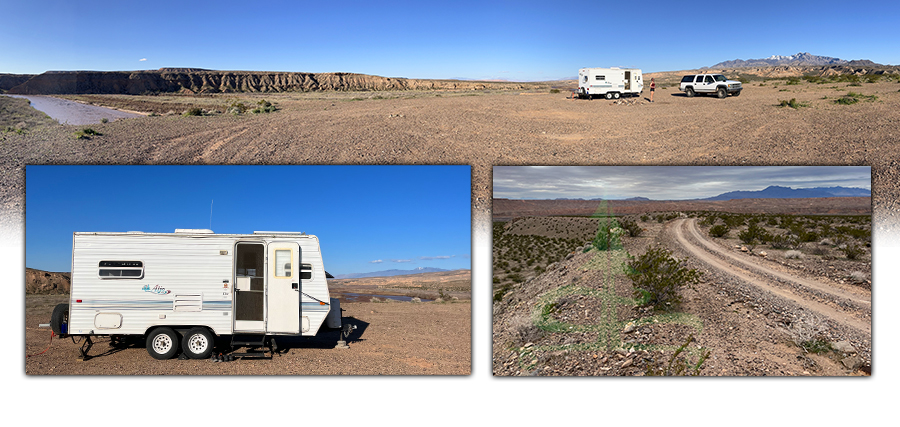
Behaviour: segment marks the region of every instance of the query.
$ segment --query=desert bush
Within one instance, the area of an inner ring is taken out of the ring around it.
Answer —
[[[194,107],[187,109],[183,114],[183,116],[202,116],[203,114],[202,109],[198,107]]]
[[[551,93],[553,94],[560,93],[560,90],[558,89],[551,89],[550,92]]]
[[[84,128],[74,133],[75,139],[89,139],[93,136],[102,136],[102,133],[96,131],[91,128]]]
[[[599,250],[603,251],[621,249],[622,247],[620,236],[624,234],[624,230],[618,226],[617,220],[608,217],[600,219],[597,233],[591,244]]]
[[[626,274],[632,280],[634,297],[640,300],[639,305],[653,305],[657,310],[668,311],[676,309],[681,304],[681,298],[678,292],[679,288],[699,283],[702,273],[693,269],[688,269],[685,265],[685,260],[680,260],[672,256],[671,252],[663,247],[650,247],[644,254],[637,258],[631,257],[627,265]]]
[[[629,237],[637,237],[644,231],[634,220],[624,218],[619,221],[620,226],[628,233]]]
[[[784,253],[785,258],[790,259],[802,259],[804,258],[804,254],[802,252],[795,250],[789,250]]]
[[[866,251],[855,244],[851,245],[847,245],[841,249],[847,259],[854,260],[859,259]]]
[[[769,243],[773,249],[782,249],[795,248],[799,243],[797,239],[791,236],[783,234],[775,234],[769,239]]]
[[[832,347],[828,340],[822,337],[818,337],[812,339],[801,342],[800,345],[806,352],[819,354],[820,353],[825,353],[831,351]]]
[[[720,238],[728,234],[729,228],[725,225],[720,224],[714,226],[709,229],[709,236],[716,237]]]
[[[807,107],[810,105],[807,103],[803,103],[796,100],[796,98],[792,98],[792,99],[788,101],[786,100],[780,100],[780,103],[776,106],[781,107],[789,107],[794,109],[798,109],[802,107]]]
[[[762,228],[755,224],[750,224],[747,229],[743,231],[738,234],[738,238],[744,243],[748,245],[752,245],[765,242],[770,240],[770,236],[766,230]]]
[[[859,271],[855,271],[850,273],[849,278],[854,281],[857,282],[865,282],[867,279],[867,275]]]
[[[105,124],[108,123],[109,120],[106,118],[101,118],[101,123]]]
[[[264,113],[268,113],[276,111],[276,107],[271,103],[263,99],[257,102],[257,107],[249,111],[255,114]]]
[[[644,214],[645,215],[641,215],[640,220],[643,222],[649,222],[650,218],[648,215]]]

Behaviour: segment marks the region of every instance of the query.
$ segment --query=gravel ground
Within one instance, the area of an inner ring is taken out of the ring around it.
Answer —
[[[112,347],[108,338],[98,338],[89,353],[93,357],[85,361],[77,361],[79,346],[70,339],[53,338],[51,345],[49,329],[37,328],[40,323],[49,323],[49,315],[54,305],[65,301],[66,296],[27,296],[25,302],[25,354],[34,356],[25,358],[25,374],[30,375],[469,375],[471,371],[471,306],[468,302],[448,303],[343,303],[345,322],[358,326],[348,340],[349,349],[334,349],[339,332],[326,332],[312,338],[285,338],[277,340],[281,351],[270,360],[249,359],[217,364],[209,360],[154,360],[147,352],[142,339],[127,340],[123,345]],[[229,350],[228,340],[219,339],[217,345],[220,352],[227,354]]]
[[[496,165],[693,165],[871,165],[873,169],[873,201],[876,238],[898,235],[900,212],[900,162],[896,155],[900,117],[900,83],[884,82],[859,86],[802,84],[779,87],[770,82],[765,86],[750,82],[740,96],[723,99],[701,96],[688,99],[671,87],[658,91],[655,104],[640,99],[635,103],[616,104],[611,101],[566,99],[568,94],[488,92],[442,93],[404,97],[404,93],[383,93],[380,100],[367,93],[315,98],[302,94],[266,94],[281,110],[260,115],[192,117],[164,116],[129,119],[91,126],[104,135],[77,141],[71,136],[79,127],[63,125],[34,129],[24,134],[0,133],[0,195],[7,232],[19,229],[23,210],[24,164],[472,164],[474,225],[484,234],[490,231],[491,166]],[[877,100],[838,106],[832,101],[850,91],[877,96]],[[810,106],[797,109],[777,106],[781,101],[793,98]]]

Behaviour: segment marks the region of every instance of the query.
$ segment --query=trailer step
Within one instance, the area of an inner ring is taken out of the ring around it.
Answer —
[[[263,334],[258,335],[254,334],[255,335],[232,335],[232,339],[231,344],[232,347],[242,346],[253,347],[260,347],[265,345],[266,336]]]

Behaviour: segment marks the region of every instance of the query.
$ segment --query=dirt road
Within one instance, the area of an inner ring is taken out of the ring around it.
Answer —
[[[698,260],[747,284],[784,300],[797,311],[812,312],[827,318],[831,326],[851,336],[858,341],[869,341],[871,337],[871,292],[860,288],[852,288],[820,279],[800,277],[795,273],[777,270],[773,263],[768,265],[758,257],[748,257],[735,254],[705,238],[696,228],[696,219],[678,219],[668,228],[677,243]]]

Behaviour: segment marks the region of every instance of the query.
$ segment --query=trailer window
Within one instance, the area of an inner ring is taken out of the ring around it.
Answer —
[[[312,265],[310,264],[301,264],[300,277],[303,280],[308,280],[312,278]]]
[[[292,277],[291,266],[292,251],[289,249],[277,249],[275,252],[275,276],[285,278]]]
[[[112,279],[139,279],[143,278],[143,265],[141,261],[99,261],[98,274],[101,278]]]
[[[600,81],[606,80],[605,79],[605,75],[597,75],[596,77],[595,75],[595,80]]]

